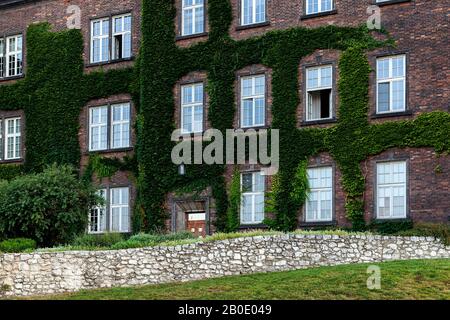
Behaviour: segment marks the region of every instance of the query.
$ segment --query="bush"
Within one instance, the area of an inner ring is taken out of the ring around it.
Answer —
[[[36,249],[36,241],[32,240],[33,239],[21,238],[18,238],[14,239],[7,240],[0,242],[0,252],[13,253],[18,253],[29,250],[33,250]]]
[[[68,166],[58,166],[54,165],[40,173],[21,176],[9,182],[0,182],[0,237],[7,238],[17,238],[22,237],[34,239],[41,246],[52,246],[71,242],[76,236],[84,232],[87,226],[89,208],[99,200],[94,189],[90,183],[80,181],[72,167]]]
[[[178,233],[164,234],[148,234],[142,233],[132,236],[128,240],[119,242],[114,245],[110,248],[116,250],[121,249],[136,248],[154,246],[163,243],[180,241],[188,239],[194,239],[194,236],[189,232],[176,232]]]
[[[427,223],[416,223],[412,229],[398,232],[397,235],[402,236],[421,236],[434,237],[442,240],[446,245],[450,245],[450,226],[445,224]]]
[[[91,234],[87,234],[77,237],[72,243],[72,245],[76,246],[93,248],[97,247],[98,248],[103,248],[110,247],[124,240],[123,235],[119,233],[104,233],[106,234],[95,235]]]
[[[373,221],[369,226],[369,230],[373,231],[380,234],[391,235],[393,235],[399,232],[409,230],[413,228],[413,223],[411,220],[407,219],[408,220],[403,219],[402,220],[382,221]]]

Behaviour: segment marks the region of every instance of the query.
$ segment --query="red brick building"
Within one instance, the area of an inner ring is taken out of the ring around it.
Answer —
[[[416,119],[418,115],[433,111],[449,112],[450,86],[448,23],[450,8],[440,1],[418,0],[232,0],[233,22],[229,32],[234,40],[246,39],[273,31],[299,26],[313,28],[330,24],[340,26],[359,26],[368,20],[367,8],[371,5],[379,5],[382,24],[397,42],[396,48],[381,48],[367,53],[372,70],[370,80],[370,109],[368,117],[370,123]],[[84,41],[84,72],[132,67],[139,52],[141,36],[141,0],[110,1],[106,0],[44,0],[38,1],[2,0],[0,4],[0,86],[13,84],[25,77],[27,72],[26,29],[33,23],[48,21],[55,31],[66,29],[73,21],[81,31]],[[439,156],[430,148],[393,148],[360,163],[366,182],[365,195],[365,219],[412,219],[416,221],[447,223],[450,216],[450,163],[448,155]],[[86,167],[90,154],[121,158],[134,155],[136,139],[134,124],[138,113],[130,94],[124,93],[88,102],[80,115],[79,140],[82,152],[81,165]],[[337,86],[339,78],[338,62],[341,52],[334,50],[319,50],[299,61],[298,68],[300,104],[297,109],[298,128],[332,127],[336,122],[339,105]],[[312,227],[320,225],[349,226],[344,207],[346,198],[341,182],[341,171],[329,153],[323,153],[309,159],[310,197],[298,216],[298,227]],[[272,70],[262,65],[249,65],[236,73],[235,90],[236,105],[235,128],[271,127]],[[110,231],[130,232],[136,185],[130,172],[119,172],[112,177],[103,179],[98,183],[108,201],[106,207],[93,210],[90,215],[92,233]],[[174,88],[174,124],[188,133],[201,132],[210,127],[208,120],[209,98],[206,92],[207,74],[202,69],[183,76]],[[215,204],[209,188],[195,202],[186,195],[168,194],[167,210],[171,217],[166,224],[170,230],[189,230],[197,234],[214,232]],[[177,46],[186,47],[208,39],[209,26],[207,0],[175,0],[177,16],[174,22]],[[26,156],[26,130],[23,119],[27,116],[23,111],[3,111],[0,105],[0,165],[23,162]],[[241,209],[242,228],[261,227],[264,216],[264,195],[270,188],[270,179],[261,178],[253,165],[240,166],[244,188],[249,187],[243,195],[248,206]],[[233,166],[229,167],[225,176],[229,184]],[[79,21],[73,18],[79,13]]]

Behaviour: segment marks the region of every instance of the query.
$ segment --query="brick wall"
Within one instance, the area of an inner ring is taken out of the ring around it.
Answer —
[[[371,123],[412,119],[419,114],[436,110],[448,111],[450,98],[448,58],[443,53],[450,51],[450,44],[447,40],[448,18],[450,10],[439,1],[411,0],[394,3],[388,3],[381,6],[382,24],[397,41],[397,48],[381,48],[367,53],[371,67],[375,70],[377,56],[404,53],[407,57],[407,112],[396,116],[380,117],[375,115],[375,94],[376,86],[375,71],[370,76],[370,110],[368,116]],[[138,54],[140,40],[141,0],[110,1],[106,0],[89,1],[85,0],[40,0],[0,9],[0,36],[22,33],[26,42],[26,27],[32,23],[47,21],[51,23],[54,30],[62,30],[66,28],[67,19],[69,15],[66,11],[69,5],[78,5],[81,9],[81,28],[84,39],[84,51],[85,73],[101,69],[122,68],[133,64],[132,60],[93,66],[89,64],[89,44],[90,20],[120,13],[131,12],[133,17],[132,38],[133,57]],[[410,185],[409,193],[410,216],[417,220],[446,222],[450,211],[449,188],[449,156],[438,157],[430,149],[412,149],[400,150],[394,149],[366,160],[362,165],[367,178],[365,198],[366,202],[366,219],[370,220],[374,210],[374,162],[390,155],[408,157],[410,165],[409,169]],[[267,22],[254,27],[241,27],[241,0],[231,0],[234,19],[229,31],[232,38],[238,40],[264,34],[269,31],[297,27],[311,28],[331,24],[342,26],[357,26],[365,23],[369,15],[366,11],[372,0],[335,0],[335,11],[323,16],[305,16],[304,0],[267,0]],[[336,87],[339,76],[338,64],[340,52],[333,50],[319,50],[299,61],[299,92],[300,102],[297,113],[299,127],[331,127],[334,121],[323,123],[305,123],[305,97],[304,72],[306,67],[327,64],[334,65],[334,115],[338,113],[339,103]],[[263,65],[246,66],[236,73],[235,90],[236,104],[235,129],[240,125],[240,77],[245,75],[266,73],[266,125],[271,124],[271,70]],[[334,219],[337,225],[349,225],[344,213],[345,195],[342,190],[339,169],[329,154],[321,154],[309,160],[311,165],[333,165],[335,181],[335,197]],[[87,163],[87,108],[94,105],[119,102],[130,98],[127,94],[89,102],[80,115],[80,129],[79,136],[82,153],[81,163],[84,167]],[[192,37],[181,37],[181,1],[176,0],[175,30],[177,46],[186,47],[208,39],[208,11],[205,12],[206,33]],[[174,88],[175,124],[180,128],[180,85],[195,82],[207,82],[206,72],[196,71],[182,77]],[[115,177],[100,182],[106,184],[123,185],[129,183],[129,174],[118,173]],[[101,156],[120,157],[134,153],[132,149],[119,152],[105,152]],[[209,128],[208,118],[209,98],[205,93],[205,129]],[[232,166],[226,172],[226,181],[230,181]],[[26,75],[26,45],[24,51],[24,72]],[[2,80],[0,85],[12,83],[17,80]],[[0,117],[10,116],[10,112],[0,111]],[[299,215],[299,225],[303,220],[303,210]],[[439,163],[440,174],[433,172]],[[136,136],[133,130],[133,144]]]

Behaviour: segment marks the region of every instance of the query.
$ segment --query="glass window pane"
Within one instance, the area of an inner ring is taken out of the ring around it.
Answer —
[[[391,109],[389,108],[390,102],[390,84],[388,83],[379,83],[378,86],[378,112],[387,112]]]
[[[404,80],[397,80],[392,82],[392,109],[396,111],[399,111],[404,110],[405,106],[405,97],[404,84]]]

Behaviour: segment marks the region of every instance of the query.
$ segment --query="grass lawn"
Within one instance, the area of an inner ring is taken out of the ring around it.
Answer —
[[[130,288],[119,288],[81,291],[77,293],[43,297],[32,299],[89,299],[129,299],[133,300],[146,299],[196,299],[200,300],[205,299],[221,300],[234,299],[266,300],[279,299],[443,299],[450,300],[450,259],[418,260],[381,263],[377,264],[381,269],[381,290],[368,290],[366,284],[369,276],[366,272],[369,264],[348,265],[307,269],[295,271],[229,277],[184,283],[153,285]]]

